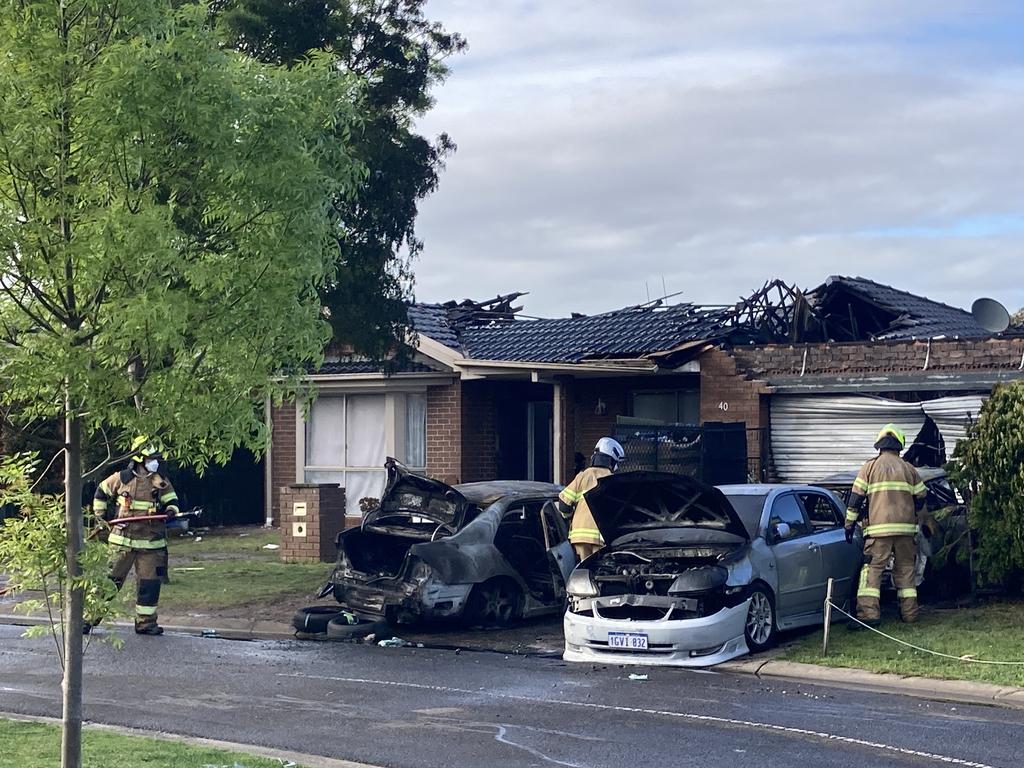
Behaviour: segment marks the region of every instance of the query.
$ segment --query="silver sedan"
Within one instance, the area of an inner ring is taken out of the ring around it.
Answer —
[[[771,645],[778,630],[822,623],[826,581],[832,577],[839,602],[850,596],[861,559],[861,542],[847,543],[843,531],[843,513],[834,497],[823,489],[799,485],[755,485],[710,487],[690,478],[665,473],[637,472],[605,477],[586,499],[609,544],[577,566],[567,585],[569,607],[564,620],[566,660],[690,666],[709,666]]]

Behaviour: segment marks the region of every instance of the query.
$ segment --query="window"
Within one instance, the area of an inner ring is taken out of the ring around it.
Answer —
[[[816,531],[827,530],[841,526],[843,522],[835,505],[824,495],[812,493],[802,493],[800,499],[812,527]]]
[[[792,531],[791,538],[811,533],[811,528],[807,521],[802,507],[794,494],[786,494],[776,499],[773,503],[769,521],[770,526],[781,523],[787,523]]]
[[[632,417],[663,424],[700,424],[700,400],[699,389],[683,389],[632,393]]]
[[[426,425],[427,399],[425,394],[407,394],[405,398],[405,446],[404,461],[410,467],[416,469],[426,469]]]
[[[385,487],[386,475],[384,464],[387,456],[393,456],[414,470],[423,471],[426,464],[426,395],[418,393],[390,393],[386,394],[323,394],[313,402],[305,424],[305,460],[301,480],[307,483],[336,483],[346,487],[346,514],[360,516],[359,500],[368,497],[379,499]]]

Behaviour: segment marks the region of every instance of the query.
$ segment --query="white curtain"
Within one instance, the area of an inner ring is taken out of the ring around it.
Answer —
[[[406,434],[405,461],[410,468],[426,468],[426,396],[421,394],[409,394],[406,398]]]
[[[306,466],[345,467],[345,397],[320,397],[313,403],[306,426]],[[307,482],[321,482],[316,480],[310,480],[307,476]]]
[[[347,455],[345,465],[349,467],[382,467],[385,461],[385,395],[353,395],[348,397],[346,432]]]

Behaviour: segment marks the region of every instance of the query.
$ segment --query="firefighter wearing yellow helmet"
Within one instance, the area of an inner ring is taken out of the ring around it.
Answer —
[[[924,510],[927,490],[915,467],[899,457],[907,442],[903,431],[894,424],[887,424],[878,434],[874,446],[880,454],[864,464],[854,482],[847,511],[845,524],[848,541],[852,539],[854,527],[865,511],[867,515],[863,530],[865,563],[861,571],[857,594],[857,618],[866,623],[875,625],[880,619],[880,587],[883,572],[890,558],[894,559],[892,578],[898,594],[901,616],[905,622],[915,622],[918,616],[917,590],[915,585],[914,568],[917,549],[915,538],[918,528],[918,513]]]
[[[163,459],[159,446],[147,437],[141,436],[134,439],[131,445],[131,461],[125,469],[109,476],[100,483],[94,495],[93,509],[96,516],[108,522],[110,526],[108,542],[111,548],[110,577],[119,590],[134,566],[137,585],[135,632],[144,635],[158,635],[164,632],[157,622],[157,607],[162,583],[166,580],[168,559],[165,522],[180,513],[177,494],[164,473]],[[88,633],[99,619],[88,621],[85,629]],[[122,524],[118,520],[132,520]]]

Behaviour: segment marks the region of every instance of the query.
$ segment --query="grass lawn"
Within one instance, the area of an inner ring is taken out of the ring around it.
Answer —
[[[280,761],[209,748],[188,746],[177,742],[108,733],[85,728],[83,732],[83,768],[206,768],[210,766],[229,768],[283,768]],[[6,720],[0,719],[0,742],[3,746],[3,765],[21,768],[60,768],[60,733],[57,726],[38,723]]]
[[[899,645],[868,630],[852,632],[840,624],[834,624],[830,633],[829,655],[821,658],[822,631],[817,631],[796,642],[780,657],[786,660],[830,666],[859,668],[879,672],[1024,686],[1024,664],[1013,666],[978,664],[937,657]],[[923,609],[918,624],[906,625],[893,618],[884,621],[879,629],[887,634],[918,646],[960,657],[968,655],[978,659],[1024,662],[1024,602],[994,602],[982,606],[944,610]]]
[[[296,609],[314,602],[313,595],[326,581],[333,566],[328,563],[282,563],[279,550],[266,550],[265,544],[280,544],[280,531],[252,527],[215,529],[198,532],[194,538],[173,536],[169,539],[170,581],[161,591],[160,608],[162,614],[211,613],[243,617],[256,617],[271,620],[289,620]]]

